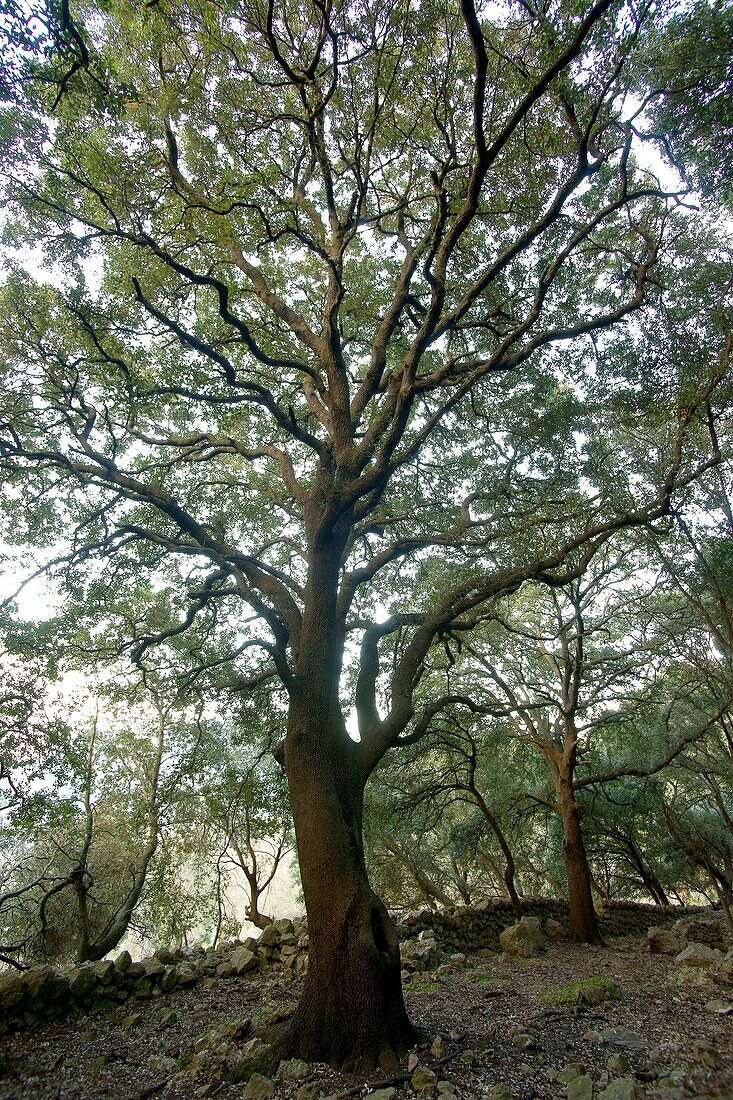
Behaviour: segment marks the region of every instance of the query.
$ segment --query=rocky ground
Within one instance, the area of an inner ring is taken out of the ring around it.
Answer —
[[[415,974],[406,983],[408,1011],[430,1038],[412,1055],[400,1078],[365,1080],[342,1074],[324,1065],[284,1063],[276,1080],[229,1083],[224,1079],[250,1040],[246,1021],[288,1012],[295,1002],[302,978],[272,971],[225,978],[211,977],[188,989],[178,988],[150,1000],[123,1004],[112,1011],[17,1031],[0,1042],[0,1099],[7,1100],[142,1100],[154,1096],[169,1100],[212,1097],[228,1100],[271,1096],[278,1100],[373,1096],[375,1100],[411,1100],[419,1095],[432,1098],[539,1100],[553,1098],[619,1100],[733,1096],[733,990],[703,981],[704,967],[679,966],[671,956],[649,953],[645,936],[612,941],[605,949],[557,943],[535,958],[516,958],[494,953],[468,957],[467,963]]]

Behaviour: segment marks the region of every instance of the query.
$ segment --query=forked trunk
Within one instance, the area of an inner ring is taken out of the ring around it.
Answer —
[[[245,918],[256,927],[262,930],[266,929],[271,924],[274,922],[274,918],[260,912],[255,902],[254,906],[247,906],[245,909]]]
[[[575,800],[571,784],[561,777],[558,792],[558,801],[563,827],[563,855],[567,874],[569,911],[568,926],[568,936],[572,942],[602,944],[591,890],[591,875],[580,826],[580,808]]]
[[[344,632],[336,610],[336,588],[344,535],[340,538],[321,536],[314,539],[301,633],[297,674],[290,692],[290,705],[284,753],[309,930],[309,970],[296,1012],[275,1044],[275,1054],[325,1062],[363,1073],[378,1067],[392,1072],[417,1037],[407,1015],[402,994],[399,943],[387,911],[368,885],[362,836],[363,794],[367,775],[361,746],[348,738],[339,703],[339,686]]]
[[[645,887],[656,905],[668,906],[670,902],[652,867],[646,865],[642,856],[631,838],[627,839],[626,845],[630,863],[638,873]]]

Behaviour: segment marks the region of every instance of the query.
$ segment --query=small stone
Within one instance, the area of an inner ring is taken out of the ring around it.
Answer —
[[[706,1010],[724,1016],[733,1014],[733,1004],[729,1001],[718,999],[714,999],[707,1002],[705,1006]]]
[[[156,1054],[149,1056],[146,1062],[146,1067],[152,1074],[170,1076],[176,1071],[177,1067],[176,1059],[162,1055]]]
[[[234,973],[233,966],[228,962],[222,962],[217,966],[216,973],[217,977],[223,979],[230,978]]]
[[[592,1100],[593,1096],[593,1083],[590,1076],[583,1074],[572,1079],[567,1086],[567,1094],[568,1100]]]
[[[257,1073],[253,1073],[245,1087],[242,1095],[244,1100],[267,1100],[275,1094],[275,1087],[272,1080]]]
[[[280,1081],[296,1081],[301,1080],[307,1076],[310,1072],[310,1065],[304,1061],[299,1059],[283,1060],[279,1066],[276,1075],[276,1079]]]
[[[648,929],[648,945],[650,953],[654,954],[677,955],[682,948],[683,942],[681,937],[673,931],[669,929],[657,927],[652,927]]]
[[[519,1049],[527,1050],[536,1049],[533,1037],[525,1033],[519,1033],[512,1036],[511,1039],[512,1044]]]
[[[711,1044],[703,1040],[696,1040],[692,1049],[692,1056],[695,1062],[703,1066],[714,1069],[720,1067],[721,1063],[720,1055],[717,1049]]]
[[[115,964],[110,960],[100,960],[92,964],[92,970],[100,982],[105,985],[112,981],[113,976],[115,973]]]
[[[178,1015],[176,1011],[170,1008],[162,1008],[158,1018],[161,1025],[165,1027],[170,1027],[174,1025],[178,1022]]]
[[[246,1042],[241,1048],[242,1057],[247,1060],[253,1060],[265,1051],[267,1045],[259,1037],[254,1037]]]
[[[631,1066],[628,1060],[622,1055],[614,1053],[609,1056],[606,1063],[608,1071],[612,1074],[619,1076],[628,1075],[631,1071]]]
[[[257,968],[257,958],[256,954],[243,945],[233,952],[230,959],[230,964],[234,973],[239,976]]]
[[[88,966],[81,966],[70,971],[68,976],[69,980],[69,987],[72,994],[77,997],[84,997],[91,993],[96,987],[98,980],[92,968]]]
[[[644,1037],[628,1028],[623,1025],[607,1028],[600,1032],[600,1037],[601,1041],[612,1045],[640,1049],[647,1049],[649,1045],[647,1041]]]
[[[679,987],[708,988],[712,980],[712,967],[704,966],[695,966],[681,965],[670,977],[671,982]]]
[[[694,967],[706,967],[718,962],[722,961],[725,957],[722,952],[717,949],[711,948],[704,944],[696,943],[690,943],[675,959],[675,965],[679,966]]]
[[[434,1040],[429,1051],[433,1057],[441,1058],[445,1052],[445,1044],[442,1036],[438,1035]]]
[[[561,1084],[568,1084],[576,1078],[585,1074],[586,1067],[582,1064],[576,1063],[572,1063],[565,1066],[555,1073],[555,1080]]]
[[[123,950],[116,958],[114,963],[116,970],[123,973],[127,971],[132,963],[132,959],[129,951]]]
[[[442,1080],[438,1082],[437,1087],[438,1097],[442,1100],[457,1100],[454,1084],[446,1080]]]
[[[0,973],[0,1006],[6,1011],[20,1003],[24,997],[25,986],[21,975],[11,972]]]
[[[419,1064],[419,1059],[418,1055],[413,1052],[408,1055],[407,1066],[407,1070],[410,1074],[416,1069]]]
[[[38,967],[34,967],[24,972],[20,978],[29,1000],[39,1003],[47,1003],[53,996],[54,991],[58,984],[61,974],[51,966],[46,965]]]
[[[500,934],[499,938],[502,949],[508,956],[532,957],[547,946],[547,942],[538,919],[531,917],[523,917],[519,922],[505,929]]]
[[[154,980],[160,979],[165,972],[165,965],[158,957],[153,956],[142,961],[142,965],[144,969],[144,977]]]
[[[565,939],[565,930],[562,924],[553,918],[548,918],[545,922],[544,929],[546,937],[549,942],[557,942]]]
[[[397,1090],[393,1087],[388,1087],[376,1090],[367,1094],[370,1100],[394,1100],[397,1094]]]
[[[236,1018],[218,1025],[218,1030],[230,1040],[236,1041],[240,1041],[246,1038],[250,1033],[252,1029],[251,1019],[247,1017],[243,1018]]]
[[[431,1090],[437,1085],[438,1077],[430,1068],[418,1065],[411,1077],[411,1082],[413,1089],[417,1092],[423,1092]]]
[[[295,1095],[295,1100],[317,1100],[320,1094],[319,1086],[313,1082],[301,1084]]]
[[[197,976],[192,967],[187,964],[182,964],[176,967],[176,983],[183,987],[189,986],[195,983],[197,979]]]
[[[643,1094],[634,1078],[629,1076],[620,1077],[610,1083],[599,1095],[599,1100],[640,1100]]]
[[[281,933],[279,929],[273,924],[271,924],[261,934],[257,942],[259,947],[273,947],[279,944]]]
[[[475,1052],[471,1049],[466,1049],[461,1052],[459,1056],[460,1061],[464,1063],[469,1065],[474,1063],[476,1058]]]
[[[160,979],[160,989],[164,992],[168,992],[172,991],[176,983],[176,967],[171,965],[172,966],[166,966],[165,971]]]
[[[716,983],[727,986],[733,986],[733,951],[729,951],[723,959],[713,964],[709,971],[709,975]]]

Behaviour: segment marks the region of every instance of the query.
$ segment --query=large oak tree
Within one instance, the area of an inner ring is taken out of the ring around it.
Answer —
[[[287,772],[310,932],[310,973],[279,1049],[352,1067],[390,1066],[415,1039],[401,993],[398,943],[387,911],[369,885],[362,843],[363,792],[369,775],[391,748],[423,734],[430,722],[412,698],[434,645],[471,630],[497,597],[532,579],[558,584],[576,575],[615,531],[664,516],[677,489],[718,458],[714,373],[703,361],[691,372],[648,348],[661,335],[664,283],[686,277],[674,254],[676,199],[635,162],[638,129],[624,74],[648,5],[515,2],[507,5],[379,0],[108,2],[70,7],[62,0],[59,22],[46,21],[55,44],[2,115],[3,167],[11,213],[7,239],[21,250],[31,245],[52,275],[33,282],[19,257],[4,290],[0,323],[4,373],[0,449],[16,537],[46,548],[47,569],[63,578],[77,613],[108,615],[140,664],[190,630],[213,645],[207,668],[228,666],[242,686],[276,675],[288,699],[287,732],[280,755]]]

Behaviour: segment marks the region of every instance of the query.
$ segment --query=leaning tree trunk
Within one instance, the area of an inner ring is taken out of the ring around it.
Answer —
[[[476,787],[473,781],[469,788],[482,814],[493,832],[500,847],[505,860],[505,867],[502,877],[508,896],[511,901],[514,912],[520,921],[524,914],[523,906],[515,885],[516,866],[511,849],[504,833],[498,821],[489,808],[483,797]]]
[[[625,845],[628,855],[629,861],[639,875],[644,886],[652,898],[654,903],[661,906],[668,906],[670,902],[652,867],[646,865],[632,838],[625,838]]]
[[[568,937],[573,942],[603,944],[598,925],[591,889],[591,875],[580,824],[580,808],[575,800],[570,776],[559,775],[557,791],[558,805],[563,827],[563,855],[567,874],[569,911],[568,926]]]
[[[362,831],[363,795],[367,775],[361,746],[348,738],[339,704],[338,691],[343,632],[337,613],[335,593],[340,561],[340,548],[328,542],[313,549],[300,637],[296,676],[290,690],[290,706],[284,752],[309,931],[309,969],[296,1011],[274,1047],[279,1056],[295,1055],[309,1061],[323,1061],[361,1073],[378,1067],[395,1072],[399,1061],[418,1037],[407,1015],[402,994],[399,945],[396,932],[384,905],[370,888],[365,865]]]

